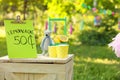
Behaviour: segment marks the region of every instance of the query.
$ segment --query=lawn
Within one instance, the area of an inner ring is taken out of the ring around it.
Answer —
[[[109,46],[93,46],[79,45],[71,44],[70,47],[69,52],[70,54],[74,54],[74,80],[120,80],[120,59],[116,57],[113,51],[110,50],[112,49],[107,47]],[[0,56],[3,56],[7,54],[7,50],[6,45],[5,38],[0,38]],[[37,48],[38,52],[40,52],[39,47]]]
[[[79,45],[77,46],[73,45],[70,47],[70,51],[68,52],[73,53],[75,54],[74,61],[74,80],[120,80],[120,67],[119,69],[120,65],[119,62],[120,62],[119,58],[116,58],[116,57],[112,51],[111,50],[111,49],[106,46],[102,47],[104,46],[91,46]]]
[[[6,41],[6,39],[4,38],[0,38],[0,56],[3,56],[7,54]]]

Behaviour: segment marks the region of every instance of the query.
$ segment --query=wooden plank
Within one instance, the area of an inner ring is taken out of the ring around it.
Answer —
[[[50,75],[47,80],[57,80],[57,74],[48,74]],[[49,79],[50,78],[52,79]]]
[[[66,72],[67,80],[73,80],[73,60],[69,61],[66,65],[65,63],[66,67],[66,71],[64,72]]]
[[[11,72],[6,72],[5,75],[5,80],[21,80]]]
[[[53,57],[50,61],[50,58],[40,58],[40,57],[36,59],[10,59],[4,58],[0,58],[0,72],[4,73],[5,71],[5,76],[6,80],[73,80],[73,55],[69,56],[69,57],[65,59],[54,59]],[[4,76],[3,75],[3,74],[0,74],[1,75],[2,75],[2,79],[1,77],[0,75],[0,80],[2,80]],[[54,62],[54,64],[49,64],[52,62]],[[16,61],[14,60],[18,60],[18,62]],[[61,61],[63,60],[63,62]],[[42,62],[44,63],[41,63]]]
[[[41,78],[45,76],[47,74],[43,73],[39,74],[41,73],[36,73],[38,74],[34,74],[34,80],[43,80]]]
[[[29,80],[29,78],[28,73],[25,73],[24,76],[24,80]]]
[[[34,64],[30,63],[32,64],[28,63],[26,64],[24,63],[0,63],[0,67],[2,67],[10,71],[7,72],[12,72],[25,73],[63,73],[65,70],[65,64]]]
[[[26,80],[24,78],[25,74],[23,73],[13,73],[21,80]]]
[[[34,80],[34,74],[30,73],[28,75],[28,80]]]
[[[30,73],[15,73],[16,76],[21,80],[36,80],[34,78],[34,74]]]
[[[65,65],[65,71],[64,72],[66,73],[61,73],[63,74],[59,73],[57,75],[57,80],[73,80],[73,59],[71,60],[66,64]]]
[[[70,71],[69,74],[69,80],[73,80],[73,58],[71,61],[71,67],[69,71]]]
[[[56,74],[47,74],[47,75],[46,79],[43,80],[56,80],[57,78]]]
[[[40,80],[40,77],[43,77],[37,73],[37,74],[34,75],[34,80]]]
[[[57,79],[55,80],[67,80],[66,73],[61,73],[63,74],[59,73],[57,75]]]
[[[4,80],[4,72],[0,72],[0,80]]]
[[[57,76],[56,78],[56,74],[47,74],[43,76],[39,79],[42,80],[56,80]]]
[[[9,71],[9,70],[4,67],[1,67],[0,65],[0,72],[4,72],[2,73]]]
[[[67,58],[51,58],[44,56],[38,55],[38,58],[34,58],[22,59],[9,59],[8,56],[1,57],[0,60],[1,64],[3,62],[28,62],[32,63],[33,62],[38,63],[42,62],[40,63],[62,63],[60,64],[66,63],[73,58],[73,54],[69,54]]]

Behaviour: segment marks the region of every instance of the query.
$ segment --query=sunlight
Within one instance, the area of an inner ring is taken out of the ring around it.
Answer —
[[[109,1],[113,3],[115,1],[111,0]]]
[[[89,62],[96,63],[109,64],[119,64],[120,62],[119,62],[116,60],[110,60],[106,58],[107,59],[103,59],[97,58],[98,59],[90,58],[91,57],[85,58],[82,57],[78,58],[80,57],[75,57],[75,60],[78,61],[82,61]]]
[[[97,63],[110,64],[119,64],[119,62],[115,60],[102,59],[98,59],[100,58],[93,60],[93,62]]]
[[[5,37],[5,28],[4,27],[0,27],[0,37]]]

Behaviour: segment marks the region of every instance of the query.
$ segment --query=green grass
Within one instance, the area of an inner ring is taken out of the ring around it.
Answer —
[[[7,48],[6,43],[6,39],[4,38],[0,38],[0,56],[3,56],[7,54],[7,49],[6,46]]]
[[[72,54],[74,54],[74,80],[120,80],[120,59],[116,57],[114,53],[111,49],[112,48],[108,48],[108,46],[94,46],[78,45],[70,45],[69,53]],[[3,56],[7,54],[6,42],[5,38],[0,38],[0,56]],[[39,46],[38,44],[37,49],[38,53],[41,53],[41,51],[39,47]]]
[[[74,54],[75,55],[74,58],[74,80],[120,80],[120,67],[119,69],[120,65],[119,62],[120,62],[119,58],[116,57],[114,53],[115,52],[110,51],[112,50],[106,46],[102,47],[104,46],[91,46],[81,45],[75,46],[77,45],[71,45],[70,48],[69,52]]]

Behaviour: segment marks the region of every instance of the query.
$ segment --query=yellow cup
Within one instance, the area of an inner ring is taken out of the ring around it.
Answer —
[[[57,57],[58,58],[64,58],[68,57],[68,51],[69,45],[60,45],[56,47]]]
[[[48,51],[49,57],[54,58],[58,57],[57,56],[56,50],[56,46],[48,46]]]

